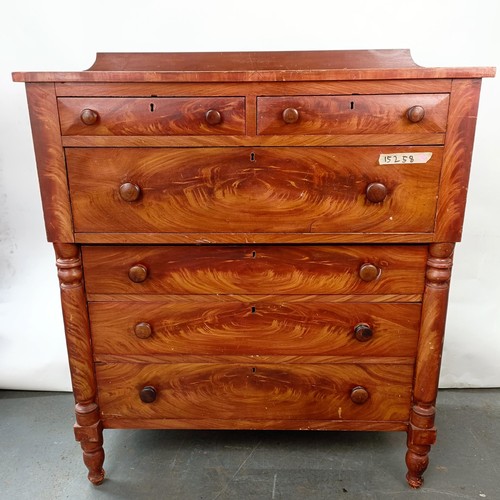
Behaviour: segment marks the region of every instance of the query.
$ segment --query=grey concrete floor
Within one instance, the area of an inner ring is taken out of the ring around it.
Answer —
[[[395,499],[400,498],[437,499],[500,499],[500,390],[484,389],[480,390],[446,390],[440,392],[438,404],[438,441],[431,453],[431,463],[426,473],[424,488],[410,491],[405,482],[405,433],[359,432],[205,431],[105,430],[106,480],[100,487],[88,483],[79,447],[73,437],[73,402],[71,394],[63,393],[0,391],[0,498],[9,500],[102,499],[244,500],[249,499]]]

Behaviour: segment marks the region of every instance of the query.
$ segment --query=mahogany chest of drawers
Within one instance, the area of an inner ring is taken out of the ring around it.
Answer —
[[[100,54],[89,71],[68,73],[15,73],[13,78],[26,84],[48,238],[55,246],[76,411],[75,433],[93,484],[104,480],[102,430],[108,428],[213,429],[297,429],[407,431],[408,483],[420,487],[435,436],[434,415],[453,249],[461,234],[481,78],[495,75],[492,68],[425,69],[415,65],[406,50],[279,53]]]

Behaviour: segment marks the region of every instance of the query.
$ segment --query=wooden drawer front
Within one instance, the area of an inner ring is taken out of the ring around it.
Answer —
[[[422,293],[427,253],[426,246],[291,246],[210,246],[136,246],[112,247],[82,246],[87,293],[138,293],[193,294],[365,294],[379,293],[400,294]],[[370,263],[373,280],[365,282],[359,274],[370,272]],[[140,282],[134,282],[129,275],[137,279],[145,278]]]
[[[368,134],[372,133],[397,134],[401,133],[410,134],[445,132],[448,109],[448,94],[403,94],[399,95],[304,96],[270,97],[259,97],[257,101],[258,121],[258,134],[266,135],[281,134],[290,135],[301,134]],[[408,111],[416,105],[424,109],[424,118],[417,122],[411,122],[407,115]],[[297,112],[289,112],[288,121],[297,118],[293,123],[286,123],[284,113],[288,108]]]
[[[118,136],[139,135],[211,135],[215,134],[240,135],[245,133],[245,99],[241,97],[209,97],[205,98],[59,98],[58,103],[62,135],[89,135],[93,136],[112,135]],[[90,110],[97,115],[95,122],[87,125],[82,120],[82,110]],[[215,113],[220,115],[220,123],[213,123]],[[212,115],[206,116],[211,109]]]
[[[403,421],[408,419],[413,367],[408,365],[341,365],[221,364],[96,364],[96,372],[99,390],[99,403],[103,418],[230,419],[289,419],[380,420]],[[351,390],[358,386],[364,387],[370,394],[365,404],[356,404],[351,401]],[[146,386],[153,386],[156,390],[156,400],[151,403],[142,403],[138,393]]]
[[[318,233],[341,232],[433,232],[442,156],[441,147],[297,148],[195,148],[141,149],[135,148],[67,149],[66,153],[75,228],[76,232],[212,232],[217,233],[270,232]],[[428,163],[378,165],[380,155],[391,153],[414,153],[423,151],[433,153]],[[378,201],[369,199],[369,186],[379,183],[386,187],[386,197]],[[133,199],[122,198],[121,185],[132,191]]]
[[[212,302],[197,301],[195,295],[183,301],[160,302],[105,302],[89,303],[94,352],[98,354],[135,354],[254,355],[318,355],[367,356],[394,356],[411,357],[415,355],[420,315],[420,304],[374,304],[368,303],[344,304],[319,302],[287,303],[281,300],[270,300],[255,302],[221,301],[214,298]],[[367,335],[366,340],[360,336],[363,331]],[[358,338],[354,335],[357,327]]]

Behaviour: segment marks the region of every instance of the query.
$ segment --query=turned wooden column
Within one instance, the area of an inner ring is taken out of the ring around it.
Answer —
[[[93,484],[100,484],[104,478],[103,464],[104,460],[102,425],[99,416],[99,410],[96,400],[96,382],[93,367],[89,321],[83,280],[82,265],[79,246],[72,244],[55,243],[56,262],[61,291],[61,299],[71,375],[75,400],[76,423],[74,428],[76,440],[80,442],[83,452],[83,460],[89,471],[88,478]]]
[[[422,476],[428,465],[429,461],[428,454],[436,438],[436,429],[434,425],[435,413],[435,408],[444,335],[454,243],[435,243],[430,245],[426,271],[426,279],[422,310],[422,317],[416,363],[413,400],[408,431],[406,462],[408,468],[407,479],[410,486],[416,488],[420,487],[423,482]]]

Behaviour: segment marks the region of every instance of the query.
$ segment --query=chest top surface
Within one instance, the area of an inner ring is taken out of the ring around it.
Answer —
[[[190,81],[197,82],[220,81],[274,81],[347,80],[445,78],[473,78],[494,76],[496,70],[491,67],[447,68],[424,68],[415,64],[408,49],[399,50],[362,50],[271,52],[221,52],[183,53],[98,53],[94,64],[87,71],[71,72],[17,72],[13,74],[13,80],[26,82],[45,81],[105,82],[122,81],[132,82],[151,81]]]

